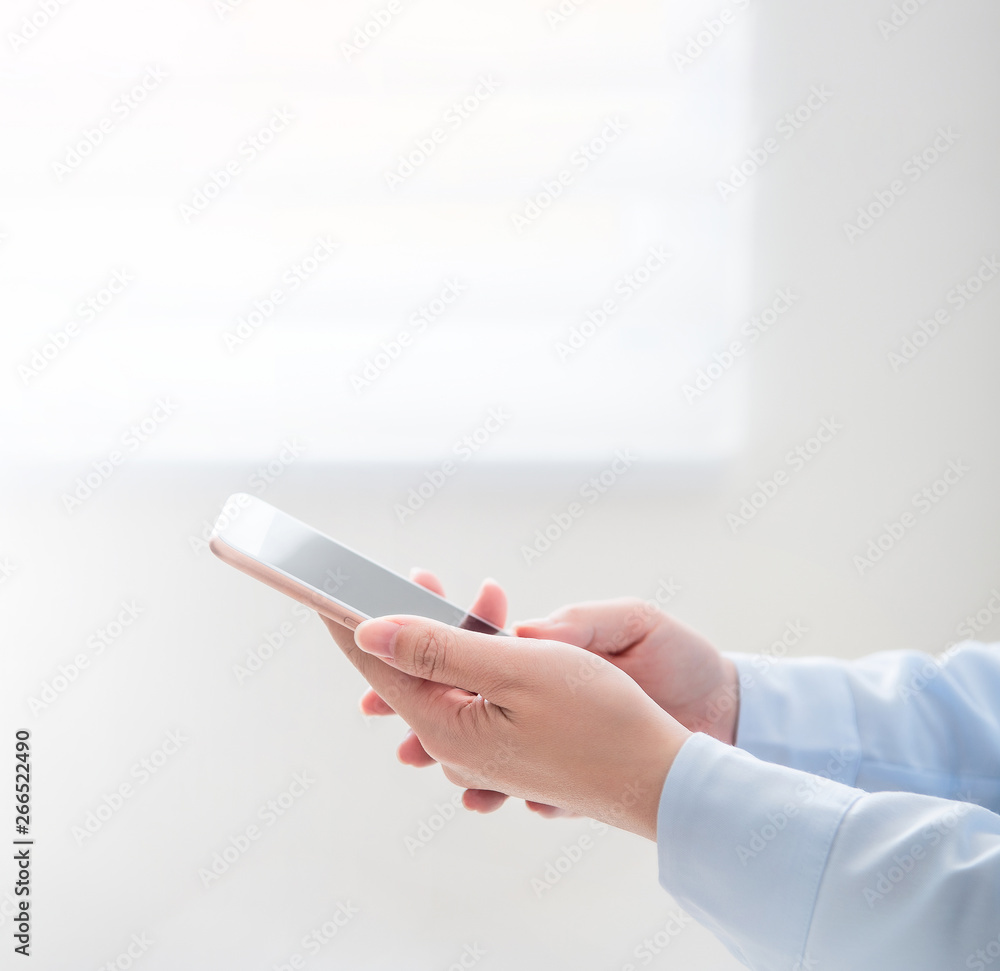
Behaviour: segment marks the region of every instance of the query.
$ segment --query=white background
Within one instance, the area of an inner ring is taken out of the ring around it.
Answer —
[[[90,405],[37,411],[16,374],[17,363],[116,262],[86,245],[101,217],[135,227],[135,252],[123,236],[123,258],[155,257],[157,232],[180,234],[174,212],[152,231],[140,197],[115,210],[81,209],[77,232],[61,237],[31,230],[69,218],[49,161],[137,73],[136,60],[120,40],[127,28],[202,66],[171,81],[190,98],[203,153],[181,161],[156,134],[167,87],[78,174],[92,185],[169,179],[181,198],[279,98],[265,80],[223,115],[197,95],[235,84],[252,35],[270,39],[251,50],[261,66],[302,53],[302,97],[315,85],[308,68],[328,57],[331,72],[347,77],[339,43],[368,12],[363,5],[278,7],[250,0],[220,22],[210,4],[68,6],[22,55],[4,54],[5,151],[0,259],[10,303],[3,311],[5,429],[22,460],[4,466],[0,552],[13,570],[0,586],[2,745],[18,726],[32,729],[35,766],[34,968],[101,967],[143,932],[154,941],[137,968],[279,968],[347,900],[359,913],[305,967],[447,969],[475,944],[487,953],[476,967],[622,969],[677,910],[657,884],[655,847],[633,836],[608,832],[541,898],[530,883],[592,827],[587,821],[544,822],[513,803],[488,818],[460,813],[414,855],[404,843],[454,792],[438,771],[403,768],[393,759],[401,725],[363,719],[354,706],[364,687],[312,617],[242,686],[232,668],[293,613],[290,603],[193,547],[225,496],[242,489],[315,414],[293,409],[215,463],[169,460],[172,424],[70,515],[59,497],[163,393],[183,400],[191,343],[166,344],[154,374],[138,372]],[[437,44],[476,62],[497,30],[524,35],[526,90],[549,44],[585,43],[595,67],[633,45],[682,85],[741,43],[753,54],[750,87],[719,98],[751,97],[747,139],[708,176],[712,185],[820,83],[834,96],[734,199],[752,219],[748,253],[731,264],[742,307],[728,319],[732,329],[789,287],[799,302],[691,407],[672,378],[670,420],[681,428],[742,382],[719,414],[736,416],[727,460],[688,476],[641,461],[540,558],[528,564],[521,549],[611,457],[515,465],[477,456],[402,524],[392,510],[479,417],[434,426],[440,445],[425,464],[388,448],[383,465],[321,463],[316,435],[262,496],[400,571],[417,564],[438,570],[452,599],[467,603],[485,574],[507,586],[515,618],[535,617],[570,601],[655,592],[662,577],[682,587],[668,608],[727,650],[766,651],[791,620],[809,628],[793,653],[850,656],[903,646],[939,652],[998,589],[998,280],[993,281],[905,366],[894,371],[887,356],[999,247],[997,8],[986,2],[929,3],[888,39],[877,28],[892,4],[758,4],[681,74],[671,59],[698,22],[673,23],[667,6],[586,4],[556,31],[545,24],[544,7],[472,8],[422,1],[366,53],[362,71],[389,79],[431,70]],[[250,266],[206,262],[202,254],[151,268],[168,317],[196,297],[213,311],[212,354],[221,328],[299,251],[300,232],[284,233],[278,218]],[[43,376],[55,400],[61,380],[102,389],[88,368],[128,368],[125,298],[107,323]],[[205,890],[196,873],[303,770],[318,781],[223,878]],[[961,137],[863,237],[850,244],[843,228],[944,127]],[[139,619],[39,716],[27,704],[130,599],[144,607]],[[175,729],[189,739],[93,838],[79,845],[72,832]],[[706,932],[687,921],[649,967],[730,969],[738,966]],[[291,192],[276,155],[260,160],[244,204],[228,198],[233,238],[256,231],[270,192]],[[854,557],[907,510],[917,523],[878,563],[859,572]],[[791,474],[777,495],[735,533],[726,517],[780,468]],[[955,460],[970,470],[925,516],[911,501]],[[785,458],[831,416],[844,428],[798,472]],[[623,268],[620,259],[596,260],[565,279],[600,292]],[[362,176],[349,125],[331,130],[345,179]],[[610,381],[623,382],[612,331],[589,347]],[[552,333],[570,325],[591,302],[537,310]],[[517,191],[547,177],[559,152],[525,161]],[[550,213],[542,254],[578,232]],[[620,230],[630,253],[642,252],[656,226]],[[67,86],[86,88],[93,112],[57,111],[71,100]],[[646,375],[632,384],[636,422],[648,420]],[[435,35],[423,19],[446,16],[466,41]],[[387,158],[416,131],[389,126],[383,138]],[[462,174],[462,159],[440,155],[436,179]],[[427,47],[418,64],[399,55],[403,37]],[[304,197],[298,202],[325,231],[328,213]],[[159,168],[140,172],[136,160],[158,144]],[[657,29],[638,35],[620,24],[646,16]],[[320,288],[300,311],[325,318]],[[435,290],[412,280],[410,309]],[[74,435],[105,442],[77,456]],[[391,266],[408,268],[415,232]],[[719,256],[718,288],[727,289],[730,264]],[[984,640],[1000,636],[1000,623],[985,616]],[[13,428],[15,404],[34,431]],[[331,411],[324,419],[335,432],[345,416]],[[39,294],[27,314],[25,286]]]

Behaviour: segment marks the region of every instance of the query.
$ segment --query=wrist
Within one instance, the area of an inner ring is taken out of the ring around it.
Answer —
[[[604,807],[600,819],[609,824],[647,838],[655,842],[657,838],[657,821],[661,795],[672,765],[683,745],[693,733],[667,714],[650,733],[642,762],[642,771],[632,780],[619,787],[620,791],[616,793],[609,792],[610,799]]]
[[[707,694],[700,705],[700,716],[689,727],[693,730],[709,735],[728,745],[735,745],[739,714],[740,698],[740,685],[738,668],[731,659],[720,655],[718,660],[719,674],[714,686]]]

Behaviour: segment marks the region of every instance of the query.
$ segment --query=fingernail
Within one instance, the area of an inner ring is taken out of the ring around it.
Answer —
[[[545,619],[546,620],[529,621],[523,622],[516,625],[516,630],[531,630],[547,636],[577,629],[576,626],[563,621],[557,622]]]
[[[519,622],[515,625],[516,629],[526,628],[541,629],[546,629],[552,626],[552,621],[545,619],[532,619]]]
[[[355,631],[355,639],[357,646],[366,652],[390,660],[393,656],[393,644],[395,637],[402,625],[393,621],[382,619],[372,619],[363,622]]]
[[[514,628],[515,635],[522,637],[562,641],[580,646],[588,645],[593,637],[593,628],[589,625],[567,621],[555,621],[548,619],[534,621],[528,621],[517,624]]]

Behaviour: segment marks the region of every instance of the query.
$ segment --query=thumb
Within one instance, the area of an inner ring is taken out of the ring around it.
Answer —
[[[618,654],[642,640],[655,630],[663,618],[662,612],[651,602],[632,597],[570,605],[561,609],[544,619],[526,621],[515,625],[514,631],[520,637],[563,641],[595,653],[611,656]]]
[[[515,699],[522,680],[517,674],[518,669],[523,669],[524,651],[514,638],[469,631],[419,617],[398,616],[364,621],[355,631],[355,642],[362,651],[377,656],[398,670],[419,678],[479,694],[502,707],[508,707]]]

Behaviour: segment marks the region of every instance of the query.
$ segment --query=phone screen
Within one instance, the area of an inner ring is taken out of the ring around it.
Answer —
[[[426,617],[463,629],[492,634],[501,633],[499,628],[329,538],[313,528],[261,500],[248,496],[232,496],[225,509],[234,508],[234,513],[218,532],[225,542],[249,556],[276,569],[368,618],[391,614],[409,614]]]

